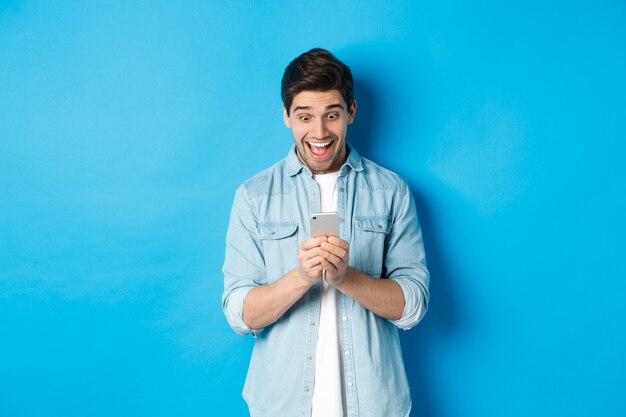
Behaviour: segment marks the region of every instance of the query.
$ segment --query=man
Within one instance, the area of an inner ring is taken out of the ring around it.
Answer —
[[[243,394],[252,416],[273,417],[313,416],[318,417],[351,416],[394,417],[409,416],[411,398],[402,358],[397,328],[408,329],[419,322],[427,310],[429,277],[425,262],[421,231],[416,215],[414,202],[407,184],[395,174],[362,157],[346,142],[347,128],[354,120],[357,108],[350,69],[326,50],[314,49],[293,60],[285,70],[282,81],[283,116],[285,124],[292,132],[294,144],[286,158],[243,183],[236,192],[226,242],[223,308],[229,324],[240,334],[251,333],[256,339]],[[338,213],[341,219],[339,236],[310,237],[310,214],[327,211]]]

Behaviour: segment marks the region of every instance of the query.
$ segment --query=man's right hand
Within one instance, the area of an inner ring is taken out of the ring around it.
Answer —
[[[320,247],[323,242],[327,241],[328,237],[317,237],[302,242],[299,246],[298,256],[299,268],[298,268],[300,277],[309,283],[314,284],[322,279],[322,259],[321,252],[324,250]]]

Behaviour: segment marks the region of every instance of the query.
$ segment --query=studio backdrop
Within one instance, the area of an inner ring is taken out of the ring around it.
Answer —
[[[421,325],[400,335],[417,417],[626,416],[626,269],[624,261],[626,224],[626,5],[623,1],[479,2],[341,1],[79,1],[7,0],[0,2],[0,417],[77,416],[247,416],[241,392],[254,339],[235,335],[221,313],[222,273],[225,235],[234,192],[241,182],[287,155],[292,139],[281,115],[280,78],[289,61],[314,46],[327,48],[352,67],[359,110],[347,138],[362,154],[406,178],[415,197],[431,273],[431,308]]]

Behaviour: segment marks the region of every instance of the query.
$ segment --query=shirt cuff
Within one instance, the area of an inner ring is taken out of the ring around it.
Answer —
[[[425,308],[424,296],[417,283],[411,281],[400,279],[393,279],[400,287],[404,295],[405,303],[404,309],[401,317],[397,320],[390,320],[392,324],[403,330],[408,330],[415,326],[422,318],[425,312]]]
[[[225,311],[228,322],[235,332],[241,335],[245,335],[250,333],[255,337],[264,330],[262,329],[252,329],[243,321],[243,305],[248,293],[255,287],[242,287],[232,291],[225,305]]]

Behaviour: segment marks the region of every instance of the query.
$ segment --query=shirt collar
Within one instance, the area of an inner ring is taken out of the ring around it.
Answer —
[[[308,172],[310,171],[303,165],[296,154],[296,147],[294,143],[291,148],[286,159],[286,171],[289,176],[294,176],[299,173],[304,169]],[[361,156],[358,153],[350,144],[346,143],[348,154],[347,159],[339,171],[343,170],[346,166],[355,171],[363,171]]]

